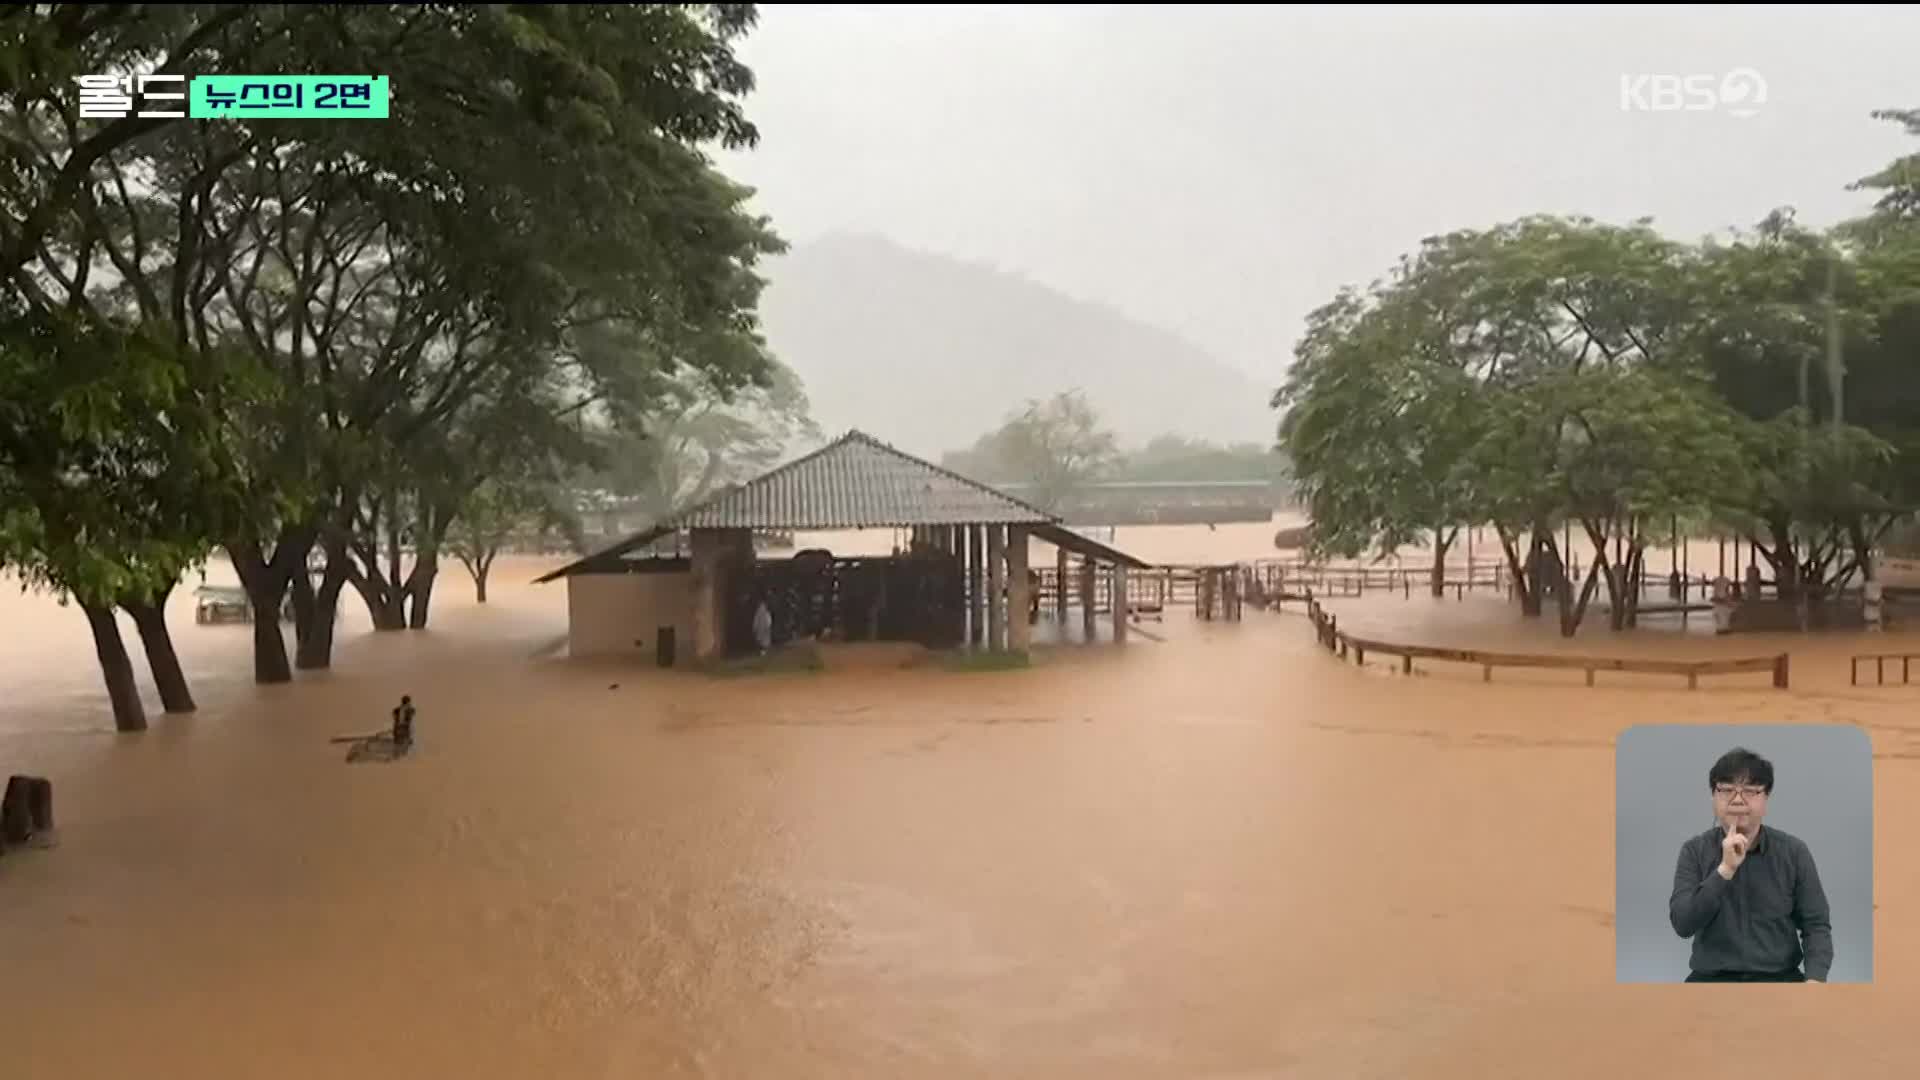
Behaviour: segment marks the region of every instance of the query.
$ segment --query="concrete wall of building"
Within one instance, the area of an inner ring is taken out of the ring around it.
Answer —
[[[660,626],[673,626],[676,640],[676,664],[689,663],[693,655],[692,582],[689,571],[655,573],[577,574],[567,577],[569,612],[569,654],[575,656],[627,655],[654,660]]]

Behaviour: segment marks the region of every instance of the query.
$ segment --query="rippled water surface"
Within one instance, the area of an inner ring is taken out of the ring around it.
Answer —
[[[1688,694],[1670,679],[1500,672],[1440,666],[1407,679],[1383,666],[1346,667],[1315,649],[1299,614],[1248,611],[1244,624],[1201,624],[1177,610],[1122,649],[1061,646],[1028,671],[965,674],[895,667],[871,650],[825,673],[716,679],[556,658],[565,587],[523,584],[547,563],[501,560],[490,605],[474,606],[456,565],[443,575],[432,632],[374,635],[349,595],[334,672],[276,688],[251,685],[246,627],[196,628],[185,595],[174,627],[203,708],[136,737],[111,734],[82,617],[44,597],[0,588],[0,768],[54,778],[60,846],[0,859],[0,1075],[30,1077],[1019,1077],[1917,1076],[1920,1056],[1907,1035],[1920,1000],[1920,857],[1904,831],[1920,819],[1920,690],[1848,688],[1844,657],[1869,646],[1920,649],[1920,638],[1714,638],[1692,629],[1591,632],[1567,646],[1487,593],[1462,600],[1373,594],[1335,604],[1344,625],[1426,640],[1669,656],[1793,652],[1795,689],[1778,693],[1758,674]],[[1624,726],[1652,720],[1862,723],[1877,746],[1876,986],[1616,987],[1612,981],[1612,739]],[[1153,559],[1258,557],[1270,528],[1121,529],[1117,542]],[[376,729],[400,692],[420,702],[418,754],[395,765],[346,765],[329,736]],[[885,535],[813,539],[846,552]]]

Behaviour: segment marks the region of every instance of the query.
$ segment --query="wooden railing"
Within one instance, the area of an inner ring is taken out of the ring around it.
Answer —
[[[1513,653],[1400,644],[1358,637],[1339,631],[1337,617],[1324,611],[1317,601],[1310,601],[1308,614],[1320,644],[1343,659],[1351,653],[1357,664],[1364,664],[1368,652],[1401,658],[1402,673],[1411,674],[1415,658],[1481,665],[1484,681],[1490,681],[1494,667],[1511,667],[1584,670],[1588,687],[1594,685],[1596,671],[1684,675],[1689,689],[1697,689],[1699,676],[1747,673],[1771,672],[1774,688],[1789,688],[1790,656],[1785,653],[1766,657],[1719,659],[1692,661]]]
[[[1312,590],[1318,594],[1351,597],[1379,591],[1396,592],[1405,597],[1431,592],[1431,569],[1424,567],[1333,566],[1286,559],[1264,559],[1242,564],[1242,576],[1250,583],[1258,584],[1265,592]],[[1445,570],[1443,591],[1463,600],[1466,592],[1482,589],[1504,592],[1511,587],[1504,562],[1478,562],[1464,567],[1452,564]]]
[[[1920,653],[1887,653],[1883,654],[1862,654],[1851,657],[1850,685],[1860,685],[1859,678],[1860,666],[1863,661],[1874,661],[1876,673],[1876,685],[1886,685],[1886,661],[1895,660],[1900,661],[1900,684],[1905,685],[1910,682],[1911,662],[1916,659],[1920,659]]]

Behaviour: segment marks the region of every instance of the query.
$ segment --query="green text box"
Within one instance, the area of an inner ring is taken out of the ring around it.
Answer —
[[[189,117],[198,118],[267,119],[298,118],[387,119],[389,107],[389,84],[387,76],[347,75],[216,75],[194,77],[190,84]]]

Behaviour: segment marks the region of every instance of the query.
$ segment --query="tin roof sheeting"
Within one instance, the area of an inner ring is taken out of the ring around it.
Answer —
[[[1136,569],[1146,570],[1154,568],[1152,564],[1096,540],[1080,532],[1055,524],[1035,526],[1032,533],[1041,540],[1093,560],[1123,565]]]
[[[596,561],[616,557],[679,529],[734,529],[821,530],[979,524],[1052,525],[1059,520],[1030,504],[898,450],[858,430],[746,483],[720,491],[699,504],[611,546],[535,579],[539,584],[573,573]]]
[[[834,529],[962,524],[1044,524],[1058,520],[1038,508],[898,450],[862,432],[853,431],[830,444],[747,483],[725,490],[672,520],[680,528]]]

